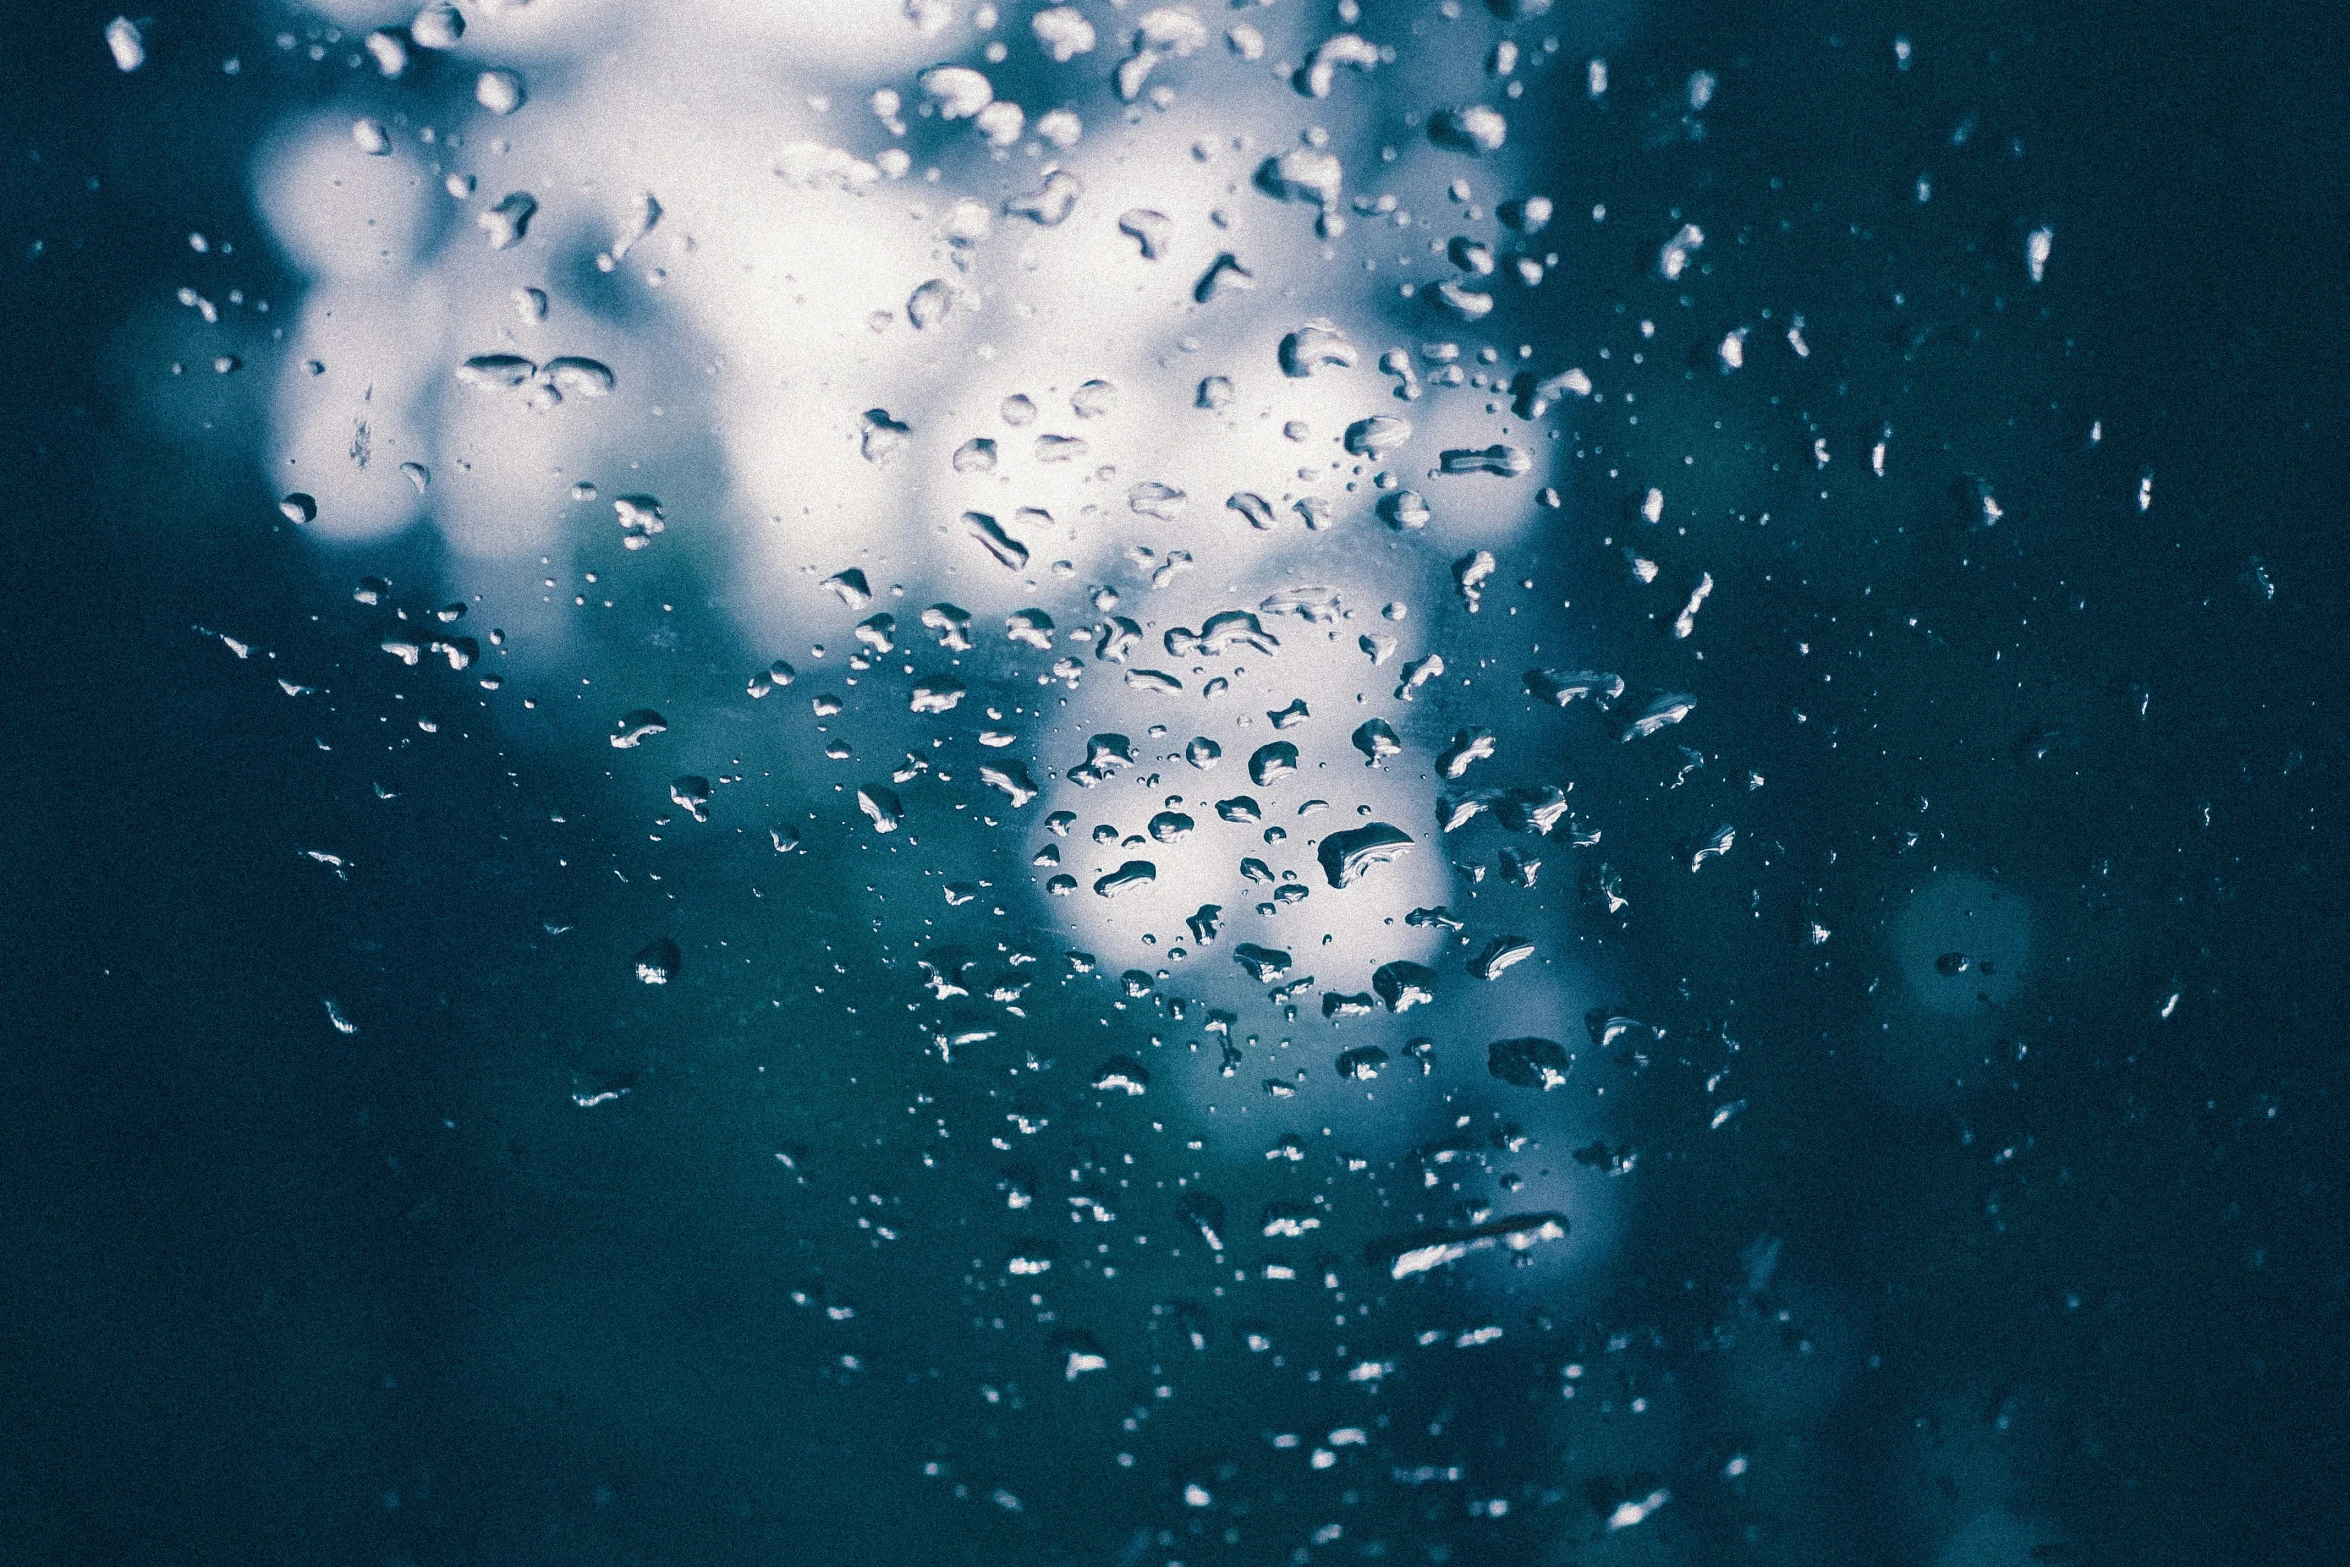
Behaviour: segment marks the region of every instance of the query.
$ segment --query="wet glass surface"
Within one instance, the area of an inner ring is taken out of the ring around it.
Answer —
[[[2344,1553],[2342,1031],[2341,400],[2333,319],[2346,187],[2339,40],[2183,8],[1925,6],[874,0],[690,9],[558,0],[396,9],[336,3],[22,16],[8,123],[9,692],[0,1562],[1619,1563],[2329,1561]]]

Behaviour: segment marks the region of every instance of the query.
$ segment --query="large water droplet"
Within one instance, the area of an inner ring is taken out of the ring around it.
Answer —
[[[637,953],[632,961],[636,977],[647,985],[666,985],[677,975],[681,967],[681,953],[675,943],[667,938],[656,938]]]
[[[953,297],[950,285],[944,279],[931,279],[918,286],[909,297],[905,310],[912,325],[918,329],[927,329],[942,322],[952,310]]]
[[[1540,1037],[1520,1037],[1493,1042],[1488,1048],[1489,1075],[1512,1085],[1547,1090],[1563,1085],[1573,1069],[1573,1059],[1559,1042]]]
[[[909,706],[911,712],[934,714],[952,711],[967,693],[963,682],[952,675],[942,673],[925,677],[917,681],[911,691]]]
[[[844,605],[853,610],[861,609],[872,600],[872,592],[865,574],[860,568],[847,568],[824,579],[821,585],[831,590]]]
[[[1152,862],[1141,860],[1128,860],[1117,869],[1098,878],[1094,884],[1094,893],[1105,898],[1113,898],[1130,890],[1150,885],[1156,878],[1156,867]]]
[[[1394,416],[1376,415],[1353,422],[1344,434],[1345,449],[1352,454],[1375,460],[1383,459],[1388,453],[1399,448],[1411,438],[1412,426],[1408,421]]]
[[[1288,741],[1275,741],[1259,747],[1250,757],[1248,768],[1251,781],[1260,787],[1265,787],[1297,770],[1299,759],[1298,747]]]
[[[1028,547],[1010,536],[993,517],[978,512],[963,512],[960,521],[965,533],[975,539],[1001,566],[1017,571],[1025,567],[1030,555]]]
[[[903,448],[911,438],[910,425],[893,419],[886,409],[872,408],[862,414],[859,421],[861,454],[869,462],[884,462]]]
[[[971,68],[951,65],[935,67],[922,72],[917,79],[917,85],[936,108],[941,118],[951,120],[975,117],[994,100],[992,85],[984,74]]]
[[[475,82],[475,98],[477,103],[494,115],[505,116],[517,112],[524,104],[526,97],[523,81],[519,73],[506,69],[494,69],[481,72]]]
[[[477,215],[476,224],[487,234],[491,250],[500,251],[512,248],[527,236],[528,227],[539,206],[535,198],[527,192],[511,192],[496,204]]]
[[[873,783],[858,786],[856,793],[857,804],[876,832],[886,834],[897,830],[903,824],[904,808],[898,796],[888,788]]]
[[[416,45],[430,50],[443,51],[455,48],[465,33],[466,25],[462,14],[454,4],[435,3],[424,6],[410,23],[409,36]]]
[[[646,739],[666,732],[667,722],[659,712],[649,709],[639,709],[628,712],[616,721],[609,743],[615,748],[634,748]]]
[[[1318,859],[1331,888],[1345,888],[1357,882],[1373,866],[1399,858],[1413,847],[1416,840],[1388,823],[1374,822],[1326,837],[1319,846]]]
[[[1324,150],[1299,146],[1264,160],[1254,177],[1259,188],[1276,199],[1292,202],[1310,202],[1327,213],[1334,213],[1338,207],[1343,183],[1343,167],[1337,156]]]
[[[1121,232],[1136,241],[1143,259],[1156,261],[1164,255],[1172,241],[1174,225],[1169,217],[1153,209],[1139,207],[1128,210],[1119,217],[1117,226]]]
[[[1475,155],[1496,151],[1505,143],[1507,131],[1506,120],[1499,111],[1484,105],[1471,105],[1439,112],[1431,117],[1429,123],[1429,138],[1439,145]]]
[[[1351,368],[1358,362],[1357,350],[1336,325],[1325,318],[1316,318],[1285,335],[1280,343],[1277,356],[1283,373],[1293,378],[1303,378],[1326,368]]]
[[[1003,207],[1007,215],[1023,217],[1043,227],[1056,227],[1066,220],[1083,191],[1082,183],[1075,174],[1065,170],[1056,169],[1047,173],[1038,189],[1006,200]]]

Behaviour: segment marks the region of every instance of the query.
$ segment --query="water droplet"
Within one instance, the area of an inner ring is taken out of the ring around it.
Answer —
[[[669,791],[672,802],[687,813],[698,823],[707,823],[709,816],[707,807],[711,794],[711,784],[707,778],[689,775],[672,780]]]
[[[1554,214],[1554,205],[1550,198],[1538,194],[1503,202],[1496,213],[1505,225],[1521,233],[1530,235],[1539,232],[1549,224]]]
[[[1418,690],[1432,679],[1442,676],[1446,666],[1440,655],[1432,653],[1405,663],[1399,671],[1402,677],[1395,691],[1396,698],[1407,701],[1415,700]]]
[[[1701,228],[1693,224],[1683,224],[1660,249],[1657,265],[1662,276],[1669,281],[1679,280],[1697,251],[1705,245],[1705,236]]]
[[[1377,461],[1405,444],[1411,438],[1412,426],[1408,421],[1394,416],[1376,415],[1356,421],[1346,428],[1343,444],[1348,453]]]
[[[1112,383],[1099,379],[1090,379],[1079,385],[1071,395],[1071,409],[1081,419],[1099,418],[1108,415],[1115,406],[1118,391]]]
[[[680,972],[682,958],[678,946],[667,938],[656,938],[640,950],[632,960],[635,976],[647,985],[666,985]]]
[[[1310,202],[1327,214],[1334,214],[1338,208],[1343,184],[1343,167],[1337,156],[1325,150],[1300,146],[1268,158],[1258,167],[1254,182],[1265,194],[1286,202]]]
[[[974,118],[975,127],[990,145],[999,148],[1008,147],[1019,139],[1026,122],[1025,112],[1017,104],[998,99],[983,108]]]
[[[654,535],[665,531],[664,513],[658,498],[648,495],[615,496],[613,503],[618,523],[622,531],[624,548],[634,550],[645,547]]]
[[[1556,1213],[1538,1213],[1502,1219],[1458,1231],[1426,1231],[1379,1241],[1370,1248],[1374,1258],[1389,1265],[1391,1278],[1398,1280],[1454,1263],[1473,1253],[1500,1247],[1521,1253],[1544,1241],[1563,1239],[1568,1231],[1568,1219]]]
[[[886,409],[874,408],[865,411],[859,418],[861,455],[868,461],[878,463],[887,460],[907,444],[912,434],[910,425],[894,420]]]
[[[1433,969],[1415,962],[1399,960],[1380,966],[1373,974],[1373,989],[1391,1012],[1399,1013],[1419,1004],[1434,1002],[1437,976]]]
[[[1091,51],[1096,45],[1095,28],[1075,6],[1061,5],[1038,11],[1031,19],[1031,29],[1038,43],[1056,63],[1064,64],[1077,56]]]
[[[1532,456],[1520,448],[1503,443],[1479,449],[1456,449],[1444,451],[1440,458],[1441,473],[1450,475],[1482,473],[1503,477],[1517,477],[1531,470]]]
[[[1531,942],[1517,936],[1497,936],[1489,941],[1485,948],[1468,965],[1472,976],[1486,980],[1496,980],[1509,968],[1533,955],[1535,948]]]
[[[463,16],[454,4],[434,3],[421,8],[410,24],[409,36],[416,45],[430,50],[443,51],[455,48],[463,37],[466,27]]]
[[[1298,747],[1288,741],[1275,741],[1260,747],[1250,756],[1248,768],[1251,781],[1259,787],[1266,787],[1297,770],[1299,759]]]
[[[1490,293],[1470,289],[1457,280],[1447,279],[1439,283],[1434,290],[1438,303],[1461,320],[1474,322],[1482,319],[1492,311],[1496,302]]]
[[[961,514],[960,522],[966,534],[978,541],[998,563],[1009,569],[1017,571],[1024,568],[1030,556],[1027,546],[1010,536],[992,516],[968,511]]]
[[[1605,706],[1620,698],[1625,688],[1621,676],[1593,671],[1562,672],[1545,669],[1527,671],[1524,680],[1525,688],[1538,699],[1563,708],[1578,699],[1588,697],[1597,705]]]
[[[1289,973],[1292,961],[1291,954],[1285,950],[1248,943],[1242,943],[1234,949],[1234,959],[1256,982],[1268,984],[1280,982]]]
[[[1343,66],[1366,74],[1380,63],[1380,51],[1374,44],[1356,34],[1342,33],[1325,40],[1311,52],[1305,65],[1293,75],[1293,86],[1303,95],[1316,99],[1327,98],[1333,90],[1337,71]]]
[[[1144,1065],[1128,1055],[1114,1055],[1093,1070],[1093,1091],[1098,1092],[1121,1092],[1125,1095],[1137,1095],[1152,1084],[1152,1075]],[[1077,1372],[1068,1372],[1075,1378]]]
[[[1356,728],[1351,737],[1353,745],[1367,758],[1366,765],[1377,766],[1387,758],[1400,754],[1403,748],[1396,731],[1384,719],[1372,718]]]
[[[1381,498],[1377,508],[1378,514],[1390,527],[1399,531],[1412,531],[1424,528],[1431,519],[1432,513],[1424,498],[1416,491],[1405,489],[1392,492]]]
[[[106,25],[103,36],[118,71],[127,74],[139,70],[145,62],[146,54],[142,31],[131,19],[119,15]]]
[[[1325,368],[1352,368],[1357,362],[1357,351],[1342,331],[1326,318],[1315,318],[1284,336],[1279,346],[1277,357],[1283,373],[1293,378],[1310,376]]]
[[[909,297],[905,310],[910,321],[916,329],[927,329],[942,322],[952,310],[953,298],[950,286],[944,279],[931,279],[918,286]]]
[[[389,28],[378,28],[364,40],[369,58],[376,63],[376,73],[387,82],[396,82],[409,72],[409,46],[402,36]]]
[[[1672,629],[1675,639],[1686,639],[1694,633],[1694,618],[1713,590],[1714,580],[1709,573],[1703,573],[1693,589],[1687,602],[1674,621]]]
[[[1441,111],[1429,119],[1429,137],[1436,144],[1473,155],[1499,151],[1506,139],[1507,127],[1505,117],[1498,111],[1486,105],[1472,105]]]
[[[875,784],[859,785],[855,797],[860,810],[869,820],[876,833],[885,834],[896,831],[904,821],[904,808],[898,796],[888,788]]]
[[[1153,209],[1137,207],[1120,214],[1117,225],[1120,232],[1136,241],[1143,259],[1156,260],[1165,255],[1172,241],[1174,228],[1171,218]]]
[[[561,356],[547,362],[541,369],[540,376],[557,394],[599,397],[610,394],[616,384],[616,377],[609,367],[597,360],[580,356]]]
[[[1159,481],[1145,481],[1134,485],[1128,491],[1128,503],[1133,512],[1163,521],[1173,521],[1181,516],[1186,507],[1188,498],[1184,491]]]
[[[992,85],[984,74],[971,68],[959,66],[939,66],[923,71],[917,78],[918,87],[932,101],[942,119],[955,120],[975,117],[994,100]]]
[[[1690,870],[1695,873],[1708,858],[1717,858],[1727,854],[1735,843],[1735,828],[1730,824],[1722,824],[1690,845]]]
[[[1193,295],[1196,302],[1205,304],[1226,293],[1254,289],[1255,274],[1240,263],[1234,254],[1227,251],[1219,254],[1203,273],[1194,286]]]
[[[1308,584],[1277,590],[1260,601],[1259,612],[1269,616],[1295,615],[1314,625],[1333,625],[1343,616],[1342,598],[1336,589],[1323,585]]]
[[[1495,557],[1489,551],[1477,550],[1463,556],[1454,562],[1452,571],[1458,591],[1471,614],[1479,610],[1483,585],[1490,579],[1497,568]]]
[[[1328,835],[1318,848],[1318,859],[1330,886],[1341,890],[1359,881],[1372,866],[1397,859],[1409,851],[1417,840],[1385,822],[1371,822],[1361,827]]]
[[[1005,793],[1014,808],[1023,807],[1039,793],[1039,789],[1031,777],[1024,763],[986,763],[979,768],[979,775],[983,784]]]
[[[1150,862],[1141,860],[1127,860],[1116,870],[1098,878],[1092,886],[1096,894],[1105,898],[1113,898],[1134,888],[1148,886],[1156,879],[1156,866]]]
[[[615,748],[634,748],[647,739],[666,732],[667,722],[658,712],[650,709],[637,709],[626,713],[616,721],[609,743]]]
[[[1006,620],[1006,634],[1010,640],[1042,650],[1050,650],[1055,623],[1045,611],[1033,608],[1012,613]]]
[[[1047,172],[1037,190],[1005,200],[1003,209],[1007,215],[1026,218],[1042,227],[1056,227],[1066,220],[1083,191],[1083,184],[1076,175],[1066,170],[1055,169]]]
[[[909,710],[915,713],[937,714],[952,711],[967,693],[964,683],[952,675],[942,673],[924,677],[914,684],[910,695]]]
[[[1489,1075],[1513,1085],[1547,1090],[1564,1085],[1572,1069],[1574,1059],[1559,1042],[1539,1037],[1522,1037],[1493,1042],[1488,1048]]]
[[[520,243],[527,235],[529,224],[538,209],[538,203],[530,193],[511,192],[493,206],[477,214],[476,224],[486,233],[492,251],[506,250]]]
[[[1222,1253],[1221,1233],[1226,1223],[1226,1209],[1222,1202],[1206,1192],[1194,1191],[1186,1194],[1178,1203],[1178,1213],[1187,1224],[1199,1234],[1212,1251]]]
[[[943,602],[927,607],[920,616],[921,625],[934,634],[942,647],[950,651],[966,651],[972,646],[969,631],[971,620],[970,613],[950,603]]]
[[[1681,693],[1666,693],[1656,698],[1626,729],[1621,738],[1626,741],[1653,735],[1663,728],[1680,722],[1685,719],[1697,704],[1695,697]]]
[[[481,72],[475,82],[475,99],[479,105],[494,115],[504,116],[516,113],[526,100],[521,75],[509,69],[493,69]]]

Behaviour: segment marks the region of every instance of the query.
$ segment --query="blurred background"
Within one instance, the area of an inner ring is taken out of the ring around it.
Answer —
[[[411,9],[344,3],[22,15],[6,98],[7,454],[22,508],[0,589],[11,701],[0,1010],[0,1563],[717,1561],[2098,1563],[2339,1560],[2344,1550],[2343,883],[2338,387],[2333,297],[2349,178],[2343,38],[2324,21],[2082,4],[1965,6],[862,0],[677,13],[577,0]],[[1324,844],[1381,823],[1413,842],[1355,878],[1326,873]]]

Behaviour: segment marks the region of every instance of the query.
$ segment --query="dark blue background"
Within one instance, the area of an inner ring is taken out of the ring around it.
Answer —
[[[1628,212],[1708,191],[1715,229],[1761,235],[1743,278],[1761,304],[1801,286],[1845,352],[1856,405],[1898,406],[1903,451],[1936,453],[1872,516],[1807,514],[1799,474],[1780,498],[1773,587],[1708,609],[1720,743],[1786,784],[1757,829],[1863,867],[1849,879],[1771,882],[1767,919],[1690,897],[1645,911],[1639,959],[1699,1017],[1786,1045],[1748,1062],[1746,1128],[1638,1175],[1639,1249],[1608,1310],[1699,1356],[1754,1235],[1772,1233],[1852,1300],[1882,1367],[1814,1430],[1845,1490],[1750,1544],[1747,1500],[1691,1494],[1682,1524],[1703,1560],[1911,1560],[1890,1477],[1912,1413],[2028,1426],[2027,1494],[2084,1563],[2340,1561],[2350,1550],[2345,1434],[2345,969],[2342,268],[2350,199],[2350,59],[2324,10],[2066,4],[1677,7],[1613,55],[1623,122],[1574,148],[1576,177]],[[522,864],[564,780],[513,776],[493,742],[444,747],[386,813],[300,708],[191,627],[224,627],[335,673],[347,703],[389,681],[346,597],[268,517],[239,440],[155,442],[99,371],[132,303],[170,293],[189,229],[250,233],[242,165],[263,124],[320,87],[267,58],[255,23],[177,12],[131,94],[97,45],[100,13],[20,7],[5,72],[0,286],[9,322],[0,447],[9,481],[0,625],[0,1562],[1102,1560],[1133,1527],[1084,1505],[1100,1454],[1032,1440],[998,1466],[1034,1504],[1023,1533],[984,1526],[911,1473],[924,1442],[985,1445],[992,1428],[904,1379],[853,1385],[817,1376],[813,1333],[776,1300],[804,1275],[782,1220],[754,1248],[696,1202],[691,1053],[607,1008],[608,964],[533,950],[547,898]],[[2045,945],[2009,1081],[1958,1111],[1888,1113],[1835,1052],[1874,1016],[1852,972],[1814,966],[1787,937],[1798,908],[1840,927],[1878,917],[1903,829],[2043,892]],[[1781,654],[1790,633],[1848,650],[1863,582],[1939,636],[1871,649],[1842,693],[1803,690]],[[1677,82],[1699,63],[1735,81],[1704,142],[1649,146],[1633,85]],[[963,1312],[946,1262],[865,1286],[875,1333],[909,1340]],[[442,1107],[477,1073],[544,1080],[544,1125],[446,1129]],[[629,1073],[674,1093],[610,1135],[582,1133],[568,1088]],[[509,1384],[470,1386],[442,1353],[454,1321],[515,1324]],[[1462,1385],[1459,1417],[1499,1453],[1526,1417],[1520,1376]],[[2023,504],[1991,539],[1964,534],[1940,486],[1986,469]],[[1948,174],[1925,209],[1900,197],[1969,112],[1997,179]],[[842,1148],[895,1113],[810,1071]],[[2042,290],[2021,287],[2015,212],[2054,222],[2059,258]],[[1934,53],[1931,85],[1893,82],[1883,40],[1897,26]],[[329,836],[371,873],[343,890],[294,852]],[[320,994],[363,998],[371,1028],[350,1044],[320,1027]],[[1689,1460],[1713,1463],[1753,1434],[1701,1410]],[[1647,628],[1601,592],[1592,628],[1629,639]],[[430,543],[384,551],[406,581],[432,580]],[[1527,326],[1567,344],[1598,327],[1565,313]],[[2004,1173],[1985,1152],[2030,1137],[2032,1161]],[[1823,726],[1869,737],[1819,766]],[[2080,982],[2057,960],[2070,943],[2102,954]],[[2158,475],[2150,514],[2128,505],[2139,466]],[[2085,460],[2081,430],[2100,411],[2115,435]],[[1819,65],[1831,34],[1852,39],[1850,71]],[[2257,555],[2277,588],[2263,600],[2242,579]],[[1628,225],[1620,279],[1646,264]]]

